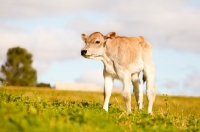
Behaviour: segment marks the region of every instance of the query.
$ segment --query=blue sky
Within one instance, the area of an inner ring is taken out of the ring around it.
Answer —
[[[6,53],[9,47],[20,46],[26,48],[33,56],[34,61],[33,66],[38,72],[38,82],[50,83],[53,87],[56,82],[77,83],[94,83],[103,87],[103,81],[102,72],[103,66],[102,62],[94,60],[89,60],[85,59],[80,56],[80,51],[84,44],[80,37],[81,32],[89,34],[95,31],[99,31],[105,34],[111,31],[115,31],[118,35],[127,36],[137,36],[142,35],[153,44],[153,59],[156,66],[156,82],[158,94],[180,95],[195,96],[200,96],[200,7],[200,2],[197,0],[185,0],[165,1],[155,0],[151,1],[145,0],[138,1],[134,0],[121,1],[117,0],[112,0],[108,2],[103,0],[95,0],[97,1],[87,0],[83,1],[77,0],[72,1],[64,0],[59,0],[55,1],[51,0],[37,1],[29,1],[19,0],[15,2],[10,2],[2,0],[0,7],[0,66],[6,61]],[[116,80],[115,87],[121,87],[121,83]]]

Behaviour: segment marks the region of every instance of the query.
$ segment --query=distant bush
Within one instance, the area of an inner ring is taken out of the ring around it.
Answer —
[[[38,82],[37,87],[50,88],[51,88],[51,85],[47,83],[39,83]]]

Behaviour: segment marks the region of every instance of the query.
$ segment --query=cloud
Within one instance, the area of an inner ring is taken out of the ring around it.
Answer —
[[[137,1],[127,0],[126,2],[117,0],[110,0],[109,3],[107,1],[97,0],[96,1],[90,0],[83,0],[85,1],[75,0],[72,1],[68,0],[56,0],[58,1],[50,0],[42,0],[44,1],[34,0],[35,1],[18,0],[17,2],[11,1],[3,0],[1,1],[0,10],[0,17],[3,18],[9,18],[20,17],[18,18],[27,17],[38,17],[52,15],[56,15],[70,13],[78,13],[76,12],[82,13],[83,11],[96,12],[103,12],[113,14],[117,16],[124,17],[127,19],[134,19],[136,16],[136,19],[140,18],[140,19],[144,18],[144,16],[139,15],[142,14],[147,14],[145,17],[149,17],[150,18],[155,15],[149,15],[151,16],[147,15],[150,14],[156,13],[162,15],[162,12],[167,10],[175,12],[174,11],[178,10],[180,6],[184,6],[190,0],[184,0],[168,1],[162,2],[158,0],[149,1],[147,0],[143,0]],[[129,16],[134,15],[134,18]],[[192,8],[188,8],[186,9],[190,9]],[[125,16],[120,16],[123,15]]]
[[[116,31],[120,35],[125,35],[129,36],[136,35],[142,35],[146,38],[151,42],[153,46],[157,47],[166,48],[170,48],[198,53],[200,53],[200,48],[199,44],[200,40],[200,17],[198,17],[200,14],[200,8],[195,8],[191,6],[188,0],[183,0],[160,2],[162,1],[155,0],[155,2],[151,2],[143,0],[139,2],[134,1],[124,2],[115,2],[114,5],[105,11],[101,11],[105,16],[94,21],[88,19],[81,16],[78,16],[68,24],[68,27],[79,33],[85,32],[87,33],[91,33],[94,31],[99,31],[105,34],[111,31]],[[98,13],[90,14],[92,18],[99,14]]]
[[[196,71],[194,71],[188,75],[184,81],[184,86],[182,87],[189,88],[193,91],[195,92],[193,93],[198,92],[199,96],[200,94],[200,72]]]
[[[163,86],[166,88],[170,89],[174,89],[175,87],[175,89],[179,87],[180,85],[178,81],[173,80],[170,80],[166,81],[166,82]]]
[[[52,16],[62,17],[62,15],[73,15],[73,19],[71,19],[71,22],[67,23],[67,27],[77,34],[84,33],[82,32],[91,33],[94,31],[99,31],[105,34],[111,31],[116,31],[120,35],[126,35],[130,36],[135,35],[142,35],[146,37],[153,45],[153,46],[165,48],[171,48],[179,50],[183,50],[193,52],[200,53],[200,48],[199,44],[200,40],[200,7],[196,5],[195,1],[186,0],[166,1],[165,2],[157,0],[150,1],[146,0],[136,1],[129,0],[125,2],[123,1],[115,1],[113,0],[108,2],[99,0],[95,1],[89,0],[81,1],[77,0],[71,1],[61,0],[55,1],[51,0],[37,1],[39,0],[31,1],[20,0],[16,2],[12,2],[3,0],[0,6],[0,18],[4,19],[27,18],[41,18]],[[56,56],[63,56],[62,52],[55,55]],[[62,34],[62,31],[58,31],[58,32]],[[79,36],[73,39],[76,40]],[[51,41],[54,42],[53,37]],[[50,50],[47,47],[46,50]]]
[[[174,80],[165,81],[167,82],[163,85],[161,86],[164,86],[162,90],[166,91],[165,92],[164,94],[175,95],[192,96],[200,96],[200,73],[197,69],[196,71],[192,71],[189,75],[187,75],[185,79],[176,81]],[[163,94],[163,91],[162,92]]]
[[[44,17],[52,15],[62,15],[68,13],[72,13],[81,12],[84,10],[94,11],[98,11],[106,9],[110,6],[107,2],[88,0],[81,1],[79,0],[72,0],[74,1],[68,0],[56,0],[58,1],[50,0],[42,0],[44,1],[36,0],[32,1],[20,0],[16,1],[18,2],[4,0],[2,2],[1,0],[0,11],[0,17],[3,18],[33,18]],[[109,2],[111,2],[115,3],[114,0],[113,0]]]
[[[28,51],[29,52],[33,54],[34,66],[37,70],[42,71],[47,68],[50,62],[55,61],[61,61],[67,59],[77,58],[80,57],[80,53],[79,53],[82,46],[82,42],[81,39],[77,39],[78,37],[75,33],[66,31],[65,29],[49,27],[38,27],[33,31],[32,32],[23,30],[19,28],[1,24],[0,27],[0,37],[1,35],[0,44],[0,50],[1,48],[0,56],[0,60],[5,62],[6,58],[6,54],[8,49],[12,47],[19,46],[27,49]]]
[[[91,83],[95,84],[99,86],[103,86],[104,84],[103,74],[103,70],[97,70],[93,71],[90,71],[83,73],[80,77],[76,79],[76,82],[87,83]]]
[[[102,18],[99,20],[94,22],[89,20],[86,18],[81,17],[76,19],[75,19],[68,23],[67,26],[69,28],[80,34],[83,33],[85,33],[89,34],[93,32],[98,31],[104,34],[105,35],[110,32],[113,31],[117,32],[117,33],[122,31],[124,27],[125,26],[121,23],[120,23],[114,19],[108,18]],[[83,26],[84,25],[86,26]]]
[[[197,68],[193,66],[186,66],[186,67],[177,72],[173,72],[173,77],[174,75],[177,79],[174,78],[173,80],[171,79],[165,79],[159,80],[158,84],[159,84],[158,90],[167,93],[171,95],[185,95],[190,96],[188,95],[196,96],[200,96],[200,73],[199,68]],[[185,74],[179,73],[181,72],[185,72]],[[179,76],[175,75],[178,74],[179,74]],[[187,61],[187,56],[186,59]],[[197,61],[196,63],[198,63]]]

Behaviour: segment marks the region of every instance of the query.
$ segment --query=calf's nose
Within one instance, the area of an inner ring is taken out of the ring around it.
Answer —
[[[81,55],[85,55],[87,52],[87,50],[81,50]]]

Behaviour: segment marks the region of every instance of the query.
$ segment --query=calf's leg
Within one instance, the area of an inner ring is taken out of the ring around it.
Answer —
[[[133,89],[133,90],[135,97],[138,107],[138,108],[140,111],[143,107],[143,87],[141,82],[140,81],[138,76],[140,75],[138,74],[133,76],[132,77],[132,84],[134,88]],[[133,77],[136,76],[138,77]]]
[[[131,76],[127,75],[126,74],[122,81],[123,85],[123,88],[122,95],[126,104],[126,109],[128,113],[131,112],[131,97],[130,88]]]
[[[152,109],[156,94],[156,87],[154,82],[155,76],[155,69],[153,64],[153,62],[150,66],[145,68],[144,71],[144,75],[146,79],[146,91],[148,103],[148,113],[152,113]]]
[[[104,75],[103,73],[104,77],[104,102],[103,109],[107,111],[108,111],[109,101],[112,91],[113,83],[113,77],[111,75],[104,71]]]

